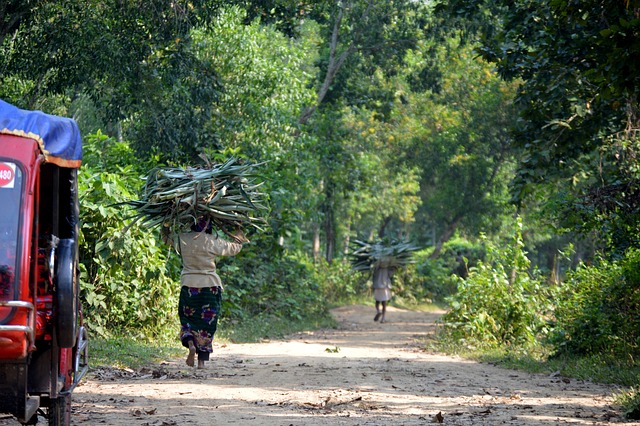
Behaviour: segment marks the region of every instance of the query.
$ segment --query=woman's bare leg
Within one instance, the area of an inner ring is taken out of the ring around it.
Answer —
[[[381,302],[382,306],[382,310],[380,318],[380,323],[384,323],[385,322],[385,318],[387,303],[386,301],[383,301]]]
[[[196,351],[196,349],[193,340],[189,340],[188,345],[189,352],[187,357],[186,362],[187,365],[192,367],[194,366],[194,362]]]

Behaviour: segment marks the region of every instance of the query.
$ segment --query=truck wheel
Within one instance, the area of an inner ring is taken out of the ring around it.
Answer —
[[[48,411],[48,422],[49,426],[69,426],[71,418],[71,394],[63,396],[59,396],[56,398],[51,399]]]
[[[77,260],[76,245],[74,239],[61,239],[57,247],[55,310],[55,320],[57,343],[60,348],[72,348],[76,342],[76,333],[78,310],[78,304],[79,306],[76,274]]]

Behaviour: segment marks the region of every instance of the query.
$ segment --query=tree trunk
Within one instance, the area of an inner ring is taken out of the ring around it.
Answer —
[[[443,245],[454,235],[457,228],[462,218],[461,214],[460,216],[455,217],[451,223],[447,225],[444,231],[438,239],[433,252],[429,257],[431,259],[436,259],[440,254],[442,250]]]
[[[387,226],[390,222],[392,218],[391,216],[387,216],[382,222],[378,231],[378,236],[380,239],[384,238],[386,232],[386,228]]]
[[[336,18],[332,31],[329,49],[329,60],[325,77],[319,90],[317,98],[315,103],[304,110],[299,119],[299,124],[306,124],[311,117],[323,101],[331,86],[336,75],[348,57],[358,49],[354,42],[356,38],[356,34],[352,34],[352,39],[344,51],[339,55],[337,55],[338,46],[339,42],[338,38],[344,15],[344,11],[347,7],[344,1],[340,1]],[[360,18],[362,20],[367,19],[369,13],[374,4],[374,0],[370,0],[367,7]]]
[[[335,183],[329,178],[323,185],[325,197],[322,210],[324,214],[324,224],[323,222],[325,241],[325,257],[327,262],[331,263],[335,255],[336,241],[335,207]]]
[[[333,217],[333,210],[329,204],[326,212],[325,221],[325,232],[326,244],[325,257],[327,262],[331,263],[334,257],[335,249],[335,229]]]

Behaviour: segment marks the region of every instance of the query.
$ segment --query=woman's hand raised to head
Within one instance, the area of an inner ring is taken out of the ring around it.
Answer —
[[[239,243],[249,243],[250,241],[244,234],[242,231],[243,230],[238,230],[238,231],[231,235],[234,240]]]

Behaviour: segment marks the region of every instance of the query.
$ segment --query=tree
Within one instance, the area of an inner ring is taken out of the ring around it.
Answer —
[[[401,65],[405,51],[415,46],[425,30],[426,22],[420,15],[429,11],[422,3],[406,0],[387,2],[378,2],[371,0],[341,0],[336,2],[318,2],[311,10],[310,17],[318,22],[324,29],[324,39],[326,44],[319,64],[320,72],[315,103],[308,105],[300,117],[300,123],[306,124],[318,108],[324,102],[341,99],[351,104],[359,103],[361,96],[371,94],[370,88],[363,77],[380,68],[385,73],[393,73],[395,68]],[[365,82],[364,90],[357,94],[353,89]],[[338,76],[342,70],[342,78]]]
[[[506,79],[521,79],[523,83],[518,92],[517,102],[521,109],[522,120],[514,134],[514,142],[523,150],[513,188],[514,200],[521,203],[536,195],[555,201],[558,222],[565,227],[586,232],[603,229],[600,239],[606,240],[613,235],[612,246],[620,249],[637,243],[631,235],[636,234],[638,181],[637,169],[637,131],[639,127],[640,55],[640,1],[610,2],[560,0],[546,3],[490,1],[463,2],[452,0],[445,3],[448,16],[462,14],[476,22],[482,21],[476,11],[500,22],[495,33],[481,33],[482,43],[480,51],[484,58],[495,63],[501,76]]]
[[[109,133],[121,137],[119,130],[125,119],[134,124],[137,148],[142,149],[157,145],[161,154],[193,155],[211,136],[206,125],[219,90],[215,74],[204,64],[198,62],[191,51],[190,32],[194,26],[207,24],[218,11],[218,2],[211,0],[165,2],[160,0],[146,1],[91,0],[35,1],[3,3],[0,17],[6,25],[0,47],[0,74],[4,83],[0,96],[17,96],[14,92],[5,93],[16,84],[5,83],[21,81],[22,92],[14,102],[28,109],[37,108],[45,98],[55,95],[64,95],[72,98],[87,93],[98,107],[104,122],[110,124]],[[179,146],[183,141],[187,148]]]
[[[421,170],[418,166],[411,167],[397,153],[404,148],[402,139],[394,133],[394,123],[377,119],[378,113],[364,109],[353,109],[343,114],[343,122],[352,139],[355,168],[350,175],[351,189],[346,215],[356,235],[369,240],[389,236],[396,238],[407,238],[416,213],[421,203],[419,196],[420,186],[419,179]]]
[[[316,2],[306,16],[318,22],[323,40],[318,64],[317,95],[314,102],[308,104],[300,116],[299,122],[304,125],[303,129],[314,135],[320,145],[314,151],[331,154],[318,156],[319,187],[323,190],[321,205],[313,227],[314,239],[323,234],[326,240],[325,257],[330,260],[335,256],[337,240],[348,241],[353,223],[351,214],[358,214],[352,204],[357,194],[370,193],[370,189],[361,184],[369,178],[364,176],[366,162],[359,162],[363,158],[374,158],[368,154],[369,145],[358,146],[359,136],[351,131],[361,131],[345,123],[349,114],[370,114],[381,124],[398,99],[394,98],[394,88],[385,82],[402,68],[405,52],[417,44],[426,30],[427,22],[422,13],[428,13],[428,7],[420,3],[410,1],[390,2],[376,2],[368,0],[347,0],[335,2]],[[384,157],[389,151],[381,152],[380,170],[395,183],[398,172],[407,174],[408,168],[396,161],[388,161]],[[391,219],[382,216],[374,228],[382,228],[383,222]],[[390,200],[389,204],[395,206],[398,200]],[[360,200],[370,197],[358,195]]]
[[[514,155],[509,129],[515,121],[515,109],[512,101],[516,85],[503,83],[493,72],[489,64],[475,57],[471,48],[459,44],[459,39],[454,37],[435,48],[427,43],[420,49],[413,52],[407,59],[408,66],[403,77],[400,92],[405,101],[397,104],[390,121],[394,124],[392,134],[402,148],[394,154],[402,161],[420,168],[420,196],[423,204],[416,214],[415,231],[424,243],[432,242],[435,246],[432,256],[437,257],[443,244],[458,232],[475,238],[480,232],[493,233],[500,229],[502,220],[511,210],[508,205],[507,185],[513,169]],[[431,60],[438,64],[439,80],[437,85],[416,85],[414,76],[422,74],[422,62],[426,54],[434,55]]]
[[[226,153],[232,153],[263,164],[260,169],[265,176],[265,190],[271,196],[271,229],[277,240],[296,233],[301,217],[314,209],[315,158],[310,158],[308,151],[311,138],[303,134],[297,135],[297,119],[303,107],[314,98],[314,93],[309,87],[313,79],[313,60],[317,54],[312,43],[316,30],[311,21],[301,29],[302,35],[299,39],[291,40],[281,34],[271,25],[262,25],[258,19],[246,24],[246,13],[238,8],[227,8],[208,27],[194,31],[193,36],[199,60],[209,62],[211,69],[216,69],[223,89],[210,124],[220,142],[219,146],[212,146],[204,150],[214,158]]]

